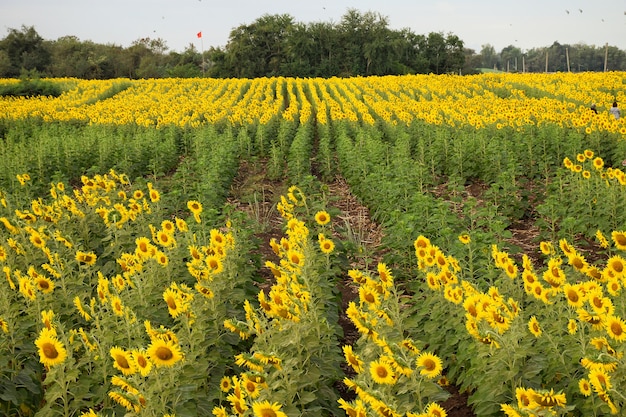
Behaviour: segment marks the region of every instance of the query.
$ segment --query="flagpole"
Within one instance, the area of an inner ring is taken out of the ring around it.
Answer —
[[[204,53],[203,42],[202,31],[199,31],[197,35],[201,42],[201,47],[202,65],[202,72],[203,78],[205,75],[205,70]]]

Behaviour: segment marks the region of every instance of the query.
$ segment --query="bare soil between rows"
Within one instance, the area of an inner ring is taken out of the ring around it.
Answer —
[[[264,260],[275,260],[275,256],[269,244],[270,239],[274,238],[278,240],[283,236],[283,220],[275,208],[275,203],[281,194],[285,193],[288,186],[281,182],[268,180],[264,173],[263,164],[251,163],[243,161],[231,187],[229,204],[247,213],[253,218],[262,217],[265,226],[263,231],[254,235],[260,242],[257,255]],[[362,241],[373,255],[373,262],[381,261],[384,254],[381,244],[383,233],[382,227],[371,219],[368,209],[351,193],[348,184],[341,178],[337,178],[331,183],[327,183],[333,206],[341,211],[340,221],[345,222],[354,230],[367,230],[368,234]],[[441,404],[449,417],[477,417],[468,403],[468,393],[459,391],[456,386],[448,386],[449,398]],[[343,330],[343,338],[340,345],[354,344],[360,336],[357,330],[345,314],[339,317],[339,324]],[[358,290],[347,276],[338,286],[342,296],[342,308],[344,312],[349,302],[358,299]],[[338,384],[337,389],[346,400],[354,399],[354,393],[348,392],[342,384]],[[270,271],[262,269],[261,273],[269,285],[273,277]],[[364,268],[365,265],[352,264],[352,268]],[[253,193],[255,196],[253,204],[250,197]],[[527,233],[519,231],[527,239]]]

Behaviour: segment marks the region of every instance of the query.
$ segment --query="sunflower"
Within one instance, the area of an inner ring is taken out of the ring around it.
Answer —
[[[124,313],[124,306],[121,300],[118,296],[111,296],[110,303],[113,310],[114,314],[120,317],[122,317]]]
[[[503,411],[505,416],[508,417],[522,417],[522,416],[515,408],[508,404],[501,404],[501,411]]]
[[[324,225],[328,224],[330,222],[331,218],[328,212],[321,210],[322,211],[318,211],[315,215],[315,220],[318,224],[323,226]]]
[[[576,334],[576,333],[578,329],[576,321],[573,319],[569,319],[567,329],[568,329],[568,333],[572,335]]]
[[[176,247],[176,241],[171,233],[167,231],[161,230],[160,230],[156,232],[156,243],[157,243],[166,248],[169,248]]]
[[[45,276],[39,275],[38,277],[34,279],[34,283],[38,290],[39,289],[42,293],[47,294],[53,292],[54,288],[54,282]]]
[[[46,243],[44,236],[40,233],[35,230],[33,230],[29,238],[30,242],[37,248],[42,249],[45,247]]]
[[[586,379],[584,378],[579,380],[579,385],[578,383],[580,393],[584,396],[586,397],[590,396],[592,392],[592,388],[590,382]]]
[[[205,262],[211,273],[216,274],[217,274],[223,271],[223,264],[219,256],[215,255],[209,255],[205,258]]]
[[[602,290],[598,290],[589,293],[587,300],[592,307],[595,313],[600,316],[605,317],[603,316],[612,314],[615,308],[610,298],[603,296]]]
[[[111,377],[111,381],[112,385],[119,387],[124,391],[129,393],[133,395],[138,395],[139,391],[126,380],[116,375],[115,375]]]
[[[603,168],[604,164],[604,162],[602,158],[601,157],[597,157],[593,159],[593,165],[596,170],[600,170]]]
[[[287,254],[287,258],[291,263],[296,265],[301,266],[304,264],[304,254],[295,250],[289,250]]]
[[[242,385],[246,393],[251,399],[255,399],[259,397],[261,389],[261,384],[258,383],[253,380],[246,375],[244,374]]]
[[[332,240],[328,239],[324,239],[324,240],[319,242],[320,249],[324,254],[328,254],[332,253],[335,247],[334,243]]]
[[[377,266],[377,271],[381,282],[385,287],[389,287],[394,284],[393,283],[393,276],[391,271],[387,266],[385,263],[379,262]]]
[[[154,189],[150,189],[149,192],[149,197],[152,203],[157,202],[161,199],[160,195],[159,191],[158,191]]]
[[[280,411],[281,405],[277,403],[271,403],[267,400],[262,402],[256,402],[252,404],[252,409],[255,417],[288,417],[284,412]]]
[[[568,304],[572,307],[576,308],[580,308],[583,306],[585,299],[584,293],[579,285],[574,285],[567,283],[563,285],[562,290],[564,294]]]
[[[538,405],[534,400],[533,391],[519,386],[516,390],[516,398],[518,402],[518,408],[534,408]]]
[[[197,223],[200,223],[200,215],[203,211],[203,207],[201,203],[197,201],[193,200],[189,200],[187,204],[188,209],[191,211]]]
[[[370,286],[365,285],[359,287],[359,295],[361,306],[366,303],[370,308],[374,308],[380,305],[380,299],[377,292]]]
[[[155,260],[156,258],[157,263],[163,267],[167,267],[169,263],[169,259],[166,254],[160,251],[157,251],[154,256]]]
[[[347,363],[353,368],[355,372],[360,373],[364,370],[363,366],[363,362],[358,355],[355,354],[351,345],[344,345],[342,348]]]
[[[119,392],[115,391],[110,391],[108,394],[109,397],[116,402],[124,407],[127,411],[138,413],[140,409],[139,405],[133,402],[135,396],[128,393]]]
[[[427,417],[445,417],[448,415],[447,414],[444,408],[438,404],[434,402],[430,402],[432,403],[429,403],[425,410]]]
[[[626,340],[626,322],[622,318],[615,316],[610,316],[605,319],[604,323],[608,334],[612,339],[620,342]]]
[[[145,377],[149,375],[151,371],[153,365],[149,358],[147,354],[144,350],[132,350],[131,355],[132,365],[138,370],[141,375]]]
[[[612,278],[607,281],[606,286],[607,292],[611,295],[615,297],[617,297],[618,296],[621,289],[621,283],[619,279],[615,278]]]
[[[180,361],[183,357],[180,347],[175,343],[159,339],[153,339],[147,350],[147,353],[152,362],[158,367],[164,366],[169,367],[173,366],[176,362]]]
[[[180,297],[179,292],[171,288],[169,288],[164,291],[163,295],[163,299],[164,299],[168,307],[169,314],[174,318],[175,318],[183,312],[183,309],[181,308],[183,301]]]
[[[215,417],[229,417],[229,413],[227,411],[224,407],[224,406],[217,406],[213,408],[212,413]]]
[[[469,234],[465,233],[462,234],[458,236],[458,238],[461,243],[465,245],[469,244],[471,242],[471,238]]]
[[[150,241],[147,237],[140,237],[135,240],[136,247],[135,251],[135,255],[141,259],[147,259],[151,257],[153,246]]]
[[[440,375],[443,368],[441,359],[437,356],[427,352],[423,352],[425,353],[420,354],[416,360],[417,367],[421,367],[424,368],[420,370],[420,374],[428,378],[432,379]]]
[[[41,363],[47,367],[50,367],[58,365],[64,362],[67,357],[67,353],[63,344],[57,339],[55,331],[44,327],[41,331],[38,338],[36,339],[35,344],[37,346]]]
[[[180,218],[176,217],[175,219],[175,223],[178,230],[182,232],[187,232],[189,229],[186,221]]]
[[[611,233],[611,237],[614,243],[616,248],[620,250],[626,250],[626,231],[614,231]]]
[[[589,381],[592,386],[594,391],[598,393],[605,393],[613,388],[610,375],[603,370],[596,368],[589,371]]]
[[[568,157],[565,157],[563,161],[563,163],[566,168],[571,170],[572,169],[574,164],[573,164],[572,160]]]
[[[0,328],[3,332],[8,334],[9,332],[9,324],[6,320],[1,317],[0,318]]]
[[[397,378],[391,364],[389,361],[382,359],[371,362],[369,367],[370,375],[374,381],[379,384],[386,384],[391,385],[396,383]]]
[[[94,252],[89,252],[77,251],[76,254],[75,258],[78,263],[82,265],[86,265],[90,266],[94,265],[97,259],[97,257]]]
[[[73,300],[73,302],[76,308],[79,313],[86,321],[90,321],[91,320],[91,316],[87,313],[82,304],[82,302],[79,296],[76,296]]]
[[[125,350],[119,347],[115,346],[110,349],[110,354],[114,361],[113,366],[117,369],[122,372],[124,376],[133,375],[137,371],[134,365],[131,352]]]
[[[528,324],[529,331],[536,337],[540,337],[542,333],[542,330],[536,317],[537,316],[532,316]]]
[[[607,260],[606,269],[612,272],[614,277],[621,277],[626,269],[626,260],[618,255],[616,255],[611,257]]]
[[[232,379],[227,376],[225,376],[221,379],[220,384],[220,388],[222,392],[227,393],[233,388],[233,385],[231,380]]]

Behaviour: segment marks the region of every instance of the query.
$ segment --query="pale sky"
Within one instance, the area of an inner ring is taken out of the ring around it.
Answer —
[[[21,29],[22,25],[33,26],[40,36],[47,40],[55,40],[62,36],[73,35],[84,41],[128,47],[136,40],[147,37],[164,39],[170,51],[183,52],[192,42],[198,50],[226,45],[231,30],[243,24],[249,24],[265,14],[290,14],[296,22],[305,23],[319,22],[338,23],[349,8],[362,12],[375,12],[387,17],[390,29],[397,30],[408,28],[415,33],[426,35],[431,32],[451,33],[457,35],[467,47],[480,51],[482,44],[492,44],[497,52],[511,44],[524,50],[551,45],[555,41],[564,44],[583,43],[600,47],[607,43],[626,51],[626,0],[383,0],[323,0],[319,1],[283,0],[11,0],[0,0],[0,39],[6,38],[9,29]],[[203,35],[200,40],[196,34],[201,31]]]

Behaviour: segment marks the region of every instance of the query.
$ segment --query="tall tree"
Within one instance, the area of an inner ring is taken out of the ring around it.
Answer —
[[[8,57],[9,63],[8,69],[3,75],[9,77],[18,77],[23,69],[43,73],[51,61],[50,51],[46,48],[44,40],[36,31],[33,26],[28,27],[23,25],[21,30],[13,29],[9,29],[9,33],[0,43],[0,49],[5,51]]]
[[[509,45],[501,50],[500,57],[502,65],[502,69],[509,72],[521,70],[522,60],[522,54],[521,49],[513,45]]]
[[[245,77],[249,78],[267,76],[280,75],[280,68],[286,57],[287,51],[287,40],[293,30],[294,24],[294,18],[288,14],[276,15],[265,14],[250,25],[242,25],[232,30],[226,48],[231,67],[236,77]]]
[[[481,57],[481,66],[484,68],[494,69],[498,68],[499,64],[499,58],[497,54],[493,45],[489,44],[482,45],[480,53]]]

